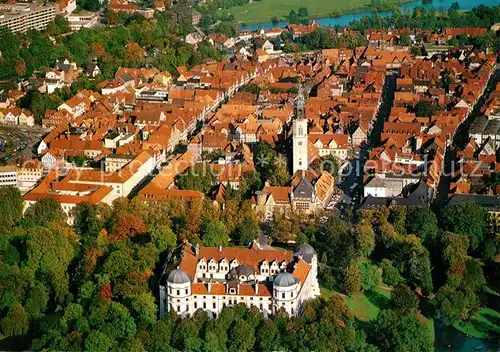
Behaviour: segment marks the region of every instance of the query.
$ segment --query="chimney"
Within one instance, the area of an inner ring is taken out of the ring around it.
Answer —
[[[208,281],[208,293],[212,292],[211,291],[211,281]]]
[[[219,245],[219,252],[222,252],[222,245]]]
[[[199,255],[199,243],[197,243],[195,247],[195,254],[197,258]]]
[[[259,283],[257,279],[255,282],[255,295],[258,295],[259,291]]]
[[[237,287],[237,294],[241,293],[240,292],[240,285],[238,282]]]

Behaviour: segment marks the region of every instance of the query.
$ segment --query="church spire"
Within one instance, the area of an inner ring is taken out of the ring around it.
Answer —
[[[302,85],[299,83],[299,87],[295,103],[295,118],[299,120],[301,120],[305,119],[305,105],[306,105],[304,96],[303,91]]]

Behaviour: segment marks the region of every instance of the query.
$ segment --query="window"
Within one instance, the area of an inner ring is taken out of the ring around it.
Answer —
[[[176,295],[180,295],[180,290],[176,290]]]
[[[216,309],[216,302],[213,302],[213,309]]]
[[[185,292],[186,295],[188,295],[188,289],[186,289]]]
[[[282,293],[282,299],[285,299],[285,293]]]
[[[206,302],[203,302],[203,308],[206,309]]]
[[[197,309],[198,308],[197,303],[198,302],[194,302],[194,308]]]

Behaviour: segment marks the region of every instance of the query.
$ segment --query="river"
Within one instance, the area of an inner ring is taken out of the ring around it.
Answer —
[[[500,5],[500,0],[435,0],[428,4],[424,4],[420,1],[401,4],[400,7],[404,13],[411,11],[415,8],[421,6],[428,9],[433,7],[440,11],[447,11],[454,2],[458,2],[460,6],[460,10],[469,10],[480,5],[484,5],[491,6]],[[328,27],[345,26],[356,20],[359,20],[364,17],[373,15],[374,11],[362,11],[364,12],[351,13],[339,16],[340,17],[330,17],[314,19],[319,24]],[[261,28],[266,29],[277,27],[281,27],[283,28],[287,26],[288,22],[283,21],[276,24],[270,22],[268,23],[255,24],[244,26],[239,25],[239,28],[253,31]],[[389,16],[392,12],[388,11],[382,11],[377,13],[383,17]]]
[[[483,340],[464,335],[464,334],[452,327],[448,327],[436,322],[434,327],[435,331],[435,352],[446,352],[450,351],[457,352],[496,352],[500,351],[500,343],[494,339],[488,340]]]

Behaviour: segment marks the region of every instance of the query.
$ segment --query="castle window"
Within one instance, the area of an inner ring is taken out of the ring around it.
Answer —
[[[213,302],[213,309],[216,309],[216,304],[217,303]]]
[[[294,309],[292,306],[291,311],[292,316],[294,313]]]
[[[203,309],[206,309],[207,307],[207,302],[203,302]]]
[[[177,312],[180,312],[180,306],[177,306]]]
[[[176,290],[176,295],[180,295],[180,290]]]
[[[282,299],[285,299],[285,293],[282,293]]]
[[[197,309],[198,307],[197,306],[197,302],[194,302],[194,308]]]
[[[186,289],[185,292],[186,295],[188,295],[188,289]]]

